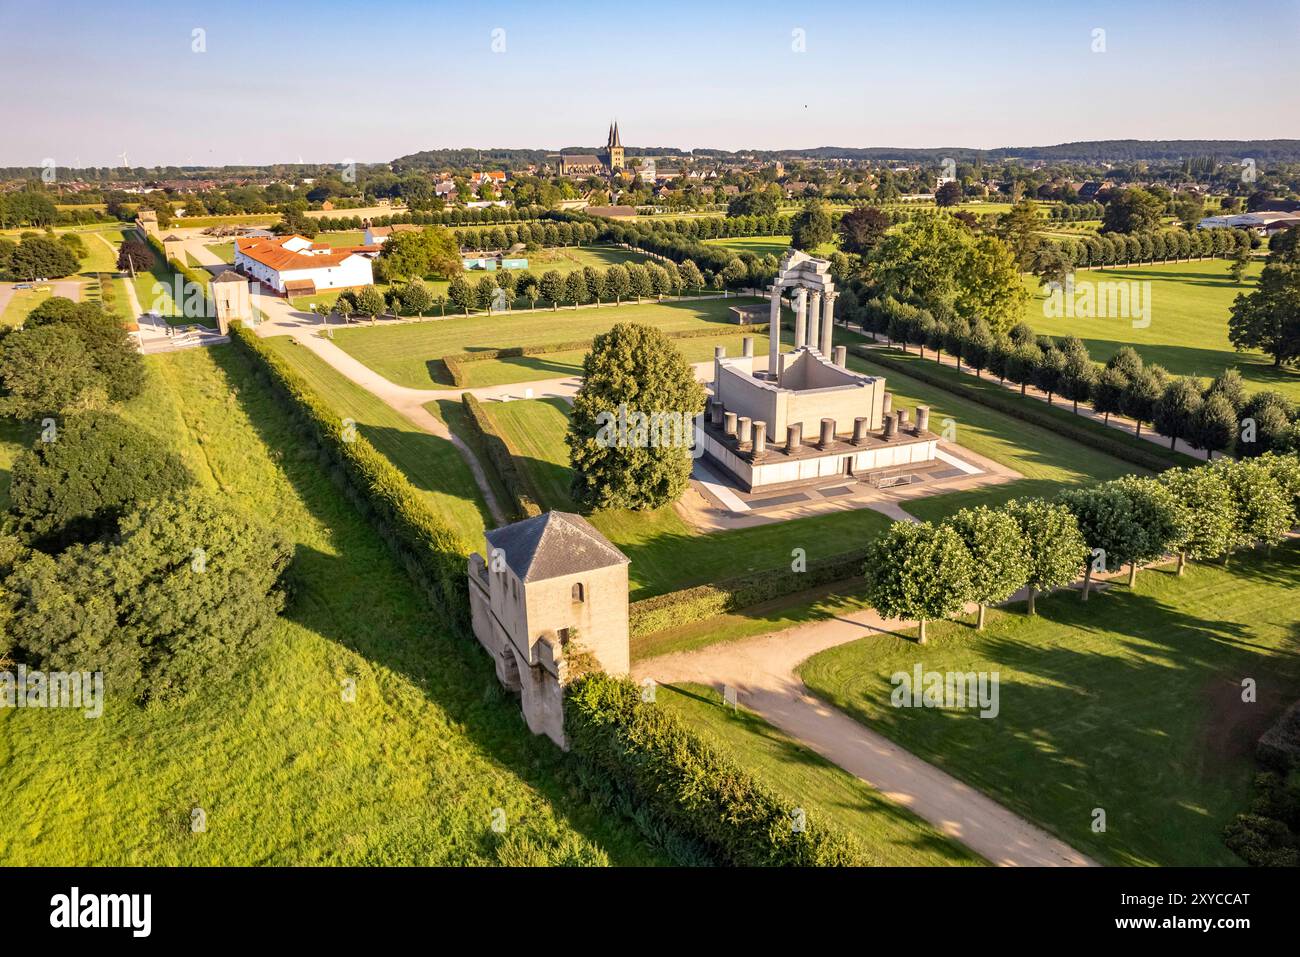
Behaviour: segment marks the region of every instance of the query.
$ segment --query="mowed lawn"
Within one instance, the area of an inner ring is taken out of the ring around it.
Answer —
[[[864,782],[792,740],[750,711],[728,707],[715,689],[689,684],[678,686],[661,686],[656,689],[656,704],[677,714],[724,756],[751,773],[779,796],[806,810],[811,820],[832,824],[857,841],[871,857],[874,866],[910,866],[979,865],[981,859],[899,805],[893,804]]]
[[[372,393],[351,381],[291,338],[284,336],[265,339],[266,344],[289,362],[336,413],[341,424],[350,421],[362,435],[404,472],[431,509],[443,517],[463,535],[467,544],[476,547],[483,537],[484,528],[494,523],[464,458],[451,442],[420,429]]]
[[[1263,555],[1235,557],[1230,567],[1193,564],[1180,579],[1169,566],[1140,573],[1134,591],[1118,584],[1084,604],[1073,590],[1039,601],[1039,617],[1030,619],[1019,610],[992,611],[984,634],[964,623],[944,622],[932,627],[926,647],[902,635],[879,634],[821,653],[805,663],[799,672],[815,694],[1061,836],[1070,844],[1105,864],[1216,865],[1240,863],[1222,844],[1223,826],[1249,805],[1256,739],[1300,693],[1300,634],[1295,597],[1300,591],[1300,546],[1294,545]],[[925,671],[999,674],[999,714],[982,720],[977,710],[891,707],[891,674],[911,671],[919,662]],[[1258,702],[1244,703],[1242,682],[1257,681]],[[1092,831],[1095,808],[1105,811],[1105,833]]]
[[[742,529],[703,534],[685,522],[670,505],[650,512],[607,510],[588,514],[588,519],[630,557],[630,597],[635,600],[679,588],[791,564],[795,547],[804,549],[808,559],[831,556],[862,546],[891,523],[889,518],[870,510],[847,511]],[[515,451],[518,465],[530,475],[544,508],[580,511],[569,496],[570,468],[564,437],[567,426],[568,405],[561,399],[487,403],[487,412]]]
[[[774,255],[780,257],[791,248],[791,235],[782,235],[716,238],[703,240],[706,245],[715,245],[724,247],[738,253],[752,253],[758,256]],[[828,256],[838,248],[835,241],[820,245],[813,253],[819,256]]]
[[[598,812],[576,797],[571,759],[524,727],[515,701],[501,690],[488,659],[472,640],[449,635],[379,537],[338,490],[313,454],[303,449],[289,419],[231,345],[150,358],[148,392],[127,409],[128,417],[182,455],[206,489],[292,538],[292,602],[254,663],[235,681],[202,688],[186,703],[150,710],[111,699],[103,717],[89,721],[76,711],[3,710],[0,725],[0,858],[10,865],[397,865],[657,863],[638,832],[614,813]],[[206,814],[206,831],[190,830],[195,808]],[[356,701],[343,701],[343,680],[356,681]],[[491,825],[503,812],[506,830],[499,834]]]
[[[450,354],[587,341],[620,322],[638,322],[670,332],[715,328],[720,336],[735,336],[737,328],[732,306],[760,302],[753,298],[730,298],[615,305],[598,308],[517,310],[513,313],[449,318],[398,325],[334,327],[334,343],[373,370],[396,383],[413,388],[439,388],[450,384],[441,357]],[[554,376],[539,363],[535,365],[548,373],[543,378]],[[534,357],[544,362],[549,356]]]
[[[1026,306],[1025,318],[1037,332],[1055,336],[1076,335],[1084,341],[1095,361],[1104,362],[1124,346],[1134,346],[1146,362],[1157,363],[1176,374],[1213,377],[1230,367],[1237,367],[1250,390],[1275,389],[1300,402],[1300,372],[1293,369],[1274,369],[1271,358],[1260,352],[1235,352],[1228,338],[1228,319],[1235,296],[1254,290],[1263,264],[1257,260],[1248,267],[1247,278],[1239,286],[1228,276],[1228,261],[1217,259],[1186,263],[1171,263],[1129,269],[1081,270],[1076,273],[1076,290],[1080,282],[1150,283],[1150,323],[1144,327],[1134,327],[1132,318],[1049,318],[1044,315],[1045,298],[1040,288]]]

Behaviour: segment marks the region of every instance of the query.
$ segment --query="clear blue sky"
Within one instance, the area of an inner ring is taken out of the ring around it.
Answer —
[[[1034,145],[1109,138],[1300,138],[1300,1],[1103,3],[1011,2],[776,3],[752,2],[545,3],[482,3],[242,0],[133,4],[114,0],[0,0],[0,89],[6,91],[0,165],[117,165],[125,149],[131,164],[383,161],[424,148],[465,146],[558,148],[602,143],[609,119],[619,118],[625,145],[738,148]],[[192,53],[194,29],[206,30],[206,53]],[[493,53],[493,29],[504,29],[505,52]],[[1096,28],[1105,29],[1105,53],[1092,52]],[[792,51],[794,30],[804,30],[806,53]]]

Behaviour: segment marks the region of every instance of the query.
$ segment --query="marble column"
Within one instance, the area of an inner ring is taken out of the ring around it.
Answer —
[[[822,295],[821,291],[812,291],[808,322],[808,343],[811,348],[821,351],[819,332],[820,327]]]
[[[771,299],[769,333],[769,362],[768,367],[769,379],[776,381],[779,371],[781,302],[781,287],[774,283],[771,287]]]
[[[795,301],[796,314],[795,347],[800,348],[807,344],[807,289],[800,288],[796,290]]]
[[[828,293],[823,298],[823,308],[821,318],[821,333],[820,340],[822,353],[828,356],[832,354],[833,316],[834,302],[837,297],[836,293]]]

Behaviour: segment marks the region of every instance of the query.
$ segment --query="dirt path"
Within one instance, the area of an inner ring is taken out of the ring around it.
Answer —
[[[817,653],[877,632],[897,630],[911,623],[884,622],[872,609],[804,625],[789,630],[721,644],[695,651],[671,654],[634,663],[633,675],[638,681],[648,677],[660,683],[689,682],[736,689],[739,703],[804,744],[996,864],[1018,866],[1093,866],[1095,862],[980,792],[902,748],[810,694],[795,670],[801,663]]]

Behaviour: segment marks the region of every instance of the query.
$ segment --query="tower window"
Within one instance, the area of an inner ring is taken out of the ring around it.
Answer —
[[[575,583],[572,587],[572,601],[580,603],[585,600],[584,588],[582,583]]]

